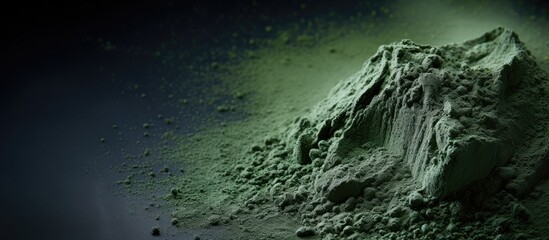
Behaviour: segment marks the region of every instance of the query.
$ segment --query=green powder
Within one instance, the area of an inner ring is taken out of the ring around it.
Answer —
[[[203,70],[219,72],[224,82],[204,101],[191,97],[180,105],[198,102],[212,105],[216,114],[227,114],[233,110],[246,116],[243,120],[225,122],[209,121],[203,130],[189,137],[169,135],[164,139],[177,145],[164,151],[168,158],[186,165],[184,175],[157,181],[153,184],[171,185],[163,197],[170,202],[174,224],[184,230],[221,228],[223,232],[217,239],[294,239],[299,235],[327,239],[435,239],[442,236],[451,239],[482,237],[535,237],[537,233],[529,231],[528,215],[537,214],[524,208],[520,198],[539,192],[534,185],[543,175],[544,158],[549,144],[544,134],[547,128],[547,81],[530,54],[514,33],[504,29],[497,29],[471,41],[435,47],[414,42],[439,44],[469,37],[493,27],[490,23],[472,30],[436,28],[446,15],[459,16],[454,19],[465,19],[457,8],[436,11],[416,9],[415,11],[388,12],[386,23],[363,19],[347,26],[323,26],[328,30],[305,29],[295,30],[278,26],[270,28],[273,39],[253,39],[256,49],[228,53],[240,57],[234,63],[214,62]],[[530,26],[525,36],[530,49],[539,49],[539,41],[532,41],[536,28]],[[217,103],[217,95],[235,96],[233,100]],[[403,18],[415,19],[402,27]],[[408,35],[413,36],[415,41],[400,40]],[[433,18],[418,18],[427,11]],[[174,124],[183,123],[182,119],[175,119]]]
[[[197,228],[209,226],[214,216],[217,224],[236,227],[230,236],[273,236],[274,240],[290,238],[297,229],[296,234],[318,235],[325,239],[355,239],[370,238],[405,239],[440,236],[452,238],[469,238],[480,235],[498,235],[503,230],[489,226],[500,226],[510,233],[525,232],[527,214],[518,199],[538,180],[532,176],[543,163],[543,151],[536,157],[525,159],[520,156],[534,156],[529,147],[536,139],[545,138],[528,127],[532,124],[547,124],[544,109],[548,104],[541,85],[548,80],[513,32],[499,28],[471,41],[437,47],[416,44],[406,40],[380,47],[359,72],[336,85],[327,97],[307,112],[292,111],[291,105],[274,104],[275,110],[250,111],[251,119],[225,125],[202,133],[200,138],[182,140],[178,155],[190,160],[189,175],[178,186],[181,195],[169,197],[179,209],[173,213],[180,226]],[[497,169],[505,164],[521,173],[502,178]],[[510,191],[514,183],[526,179],[518,192]],[[204,142],[197,139],[205,139],[211,150],[203,151]],[[273,115],[288,110],[282,117]]]

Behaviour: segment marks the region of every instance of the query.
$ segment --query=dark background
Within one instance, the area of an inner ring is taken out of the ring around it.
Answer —
[[[132,55],[128,49],[106,51],[98,47],[108,41],[119,46],[130,46],[142,53],[154,52],[161,45],[174,39],[173,51],[202,52],[213,46],[223,46],[218,37],[238,31],[244,40],[262,35],[266,25],[293,22],[301,18],[323,15],[335,10],[352,11],[356,6],[350,2],[345,4],[328,1],[309,6],[309,2],[285,1],[267,2],[237,1],[192,1],[110,2],[102,1],[44,2],[40,3],[18,2],[2,7],[1,32],[1,61],[2,79],[0,87],[0,150],[1,154],[0,181],[0,235],[2,239],[151,239],[150,228],[156,225],[162,226],[163,236],[168,238],[177,231],[168,229],[170,216],[158,209],[143,211],[148,201],[128,196],[114,196],[120,191],[114,183],[124,179],[126,175],[116,173],[115,168],[124,162],[122,148],[127,152],[140,152],[143,146],[155,146],[156,139],[143,140],[141,131],[126,130],[150,121],[158,114],[168,116],[177,114],[179,109],[162,104],[163,98],[157,97],[143,101],[128,94],[122,94],[129,84],[139,84],[145,88],[157,84],[159,74],[174,75],[150,54]],[[191,132],[201,121],[185,122],[181,132]],[[178,239],[191,239],[193,232],[175,234]],[[111,125],[118,123],[124,135],[119,138]],[[141,89],[154,97],[159,95],[157,88]],[[176,65],[196,61],[190,58],[177,60]],[[137,140],[143,141],[142,146],[134,146]],[[156,215],[162,215],[161,221],[154,220]],[[105,144],[99,143],[101,138],[107,139]],[[100,44],[97,39],[105,39]]]

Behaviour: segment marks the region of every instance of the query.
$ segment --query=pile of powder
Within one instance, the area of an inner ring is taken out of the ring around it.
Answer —
[[[438,47],[416,44],[408,40],[381,46],[356,74],[334,87],[328,97],[285,129],[266,138],[264,142],[254,145],[235,167],[225,173],[239,184],[244,209],[260,209],[264,206],[275,204],[282,213],[299,217],[303,226],[295,232],[300,237],[319,235],[324,239],[486,239],[529,238],[536,237],[537,233],[528,229],[528,213],[518,200],[534,190],[536,182],[547,174],[549,142],[544,131],[549,128],[549,107],[544,86],[548,79],[514,32],[498,28],[470,41]]]

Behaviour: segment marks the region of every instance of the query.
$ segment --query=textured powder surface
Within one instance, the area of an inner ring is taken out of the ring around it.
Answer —
[[[330,143],[323,168],[328,169],[337,161],[356,165],[348,160],[350,152],[368,143],[402,157],[403,162],[409,166],[413,178],[422,185],[428,194],[438,197],[444,197],[462,189],[473,181],[486,177],[496,165],[505,164],[515,152],[516,146],[523,141],[526,128],[537,122],[533,114],[533,105],[542,93],[536,89],[541,80],[538,68],[514,33],[500,28],[486,34],[480,38],[459,44],[436,47],[418,45],[406,40],[390,45],[382,46],[357,74],[334,88],[330,96],[308,115],[302,119],[309,127],[296,130],[298,153],[311,148],[303,139],[315,138],[314,143],[324,140]],[[303,160],[303,156],[298,156],[298,162],[307,163],[315,159]]]
[[[547,162],[548,143],[544,134],[536,126],[547,127],[546,113],[547,99],[543,85],[548,80],[514,32],[499,28],[470,41],[438,47],[419,45],[407,40],[383,46],[367,61],[359,72],[334,87],[328,96],[306,114],[253,148],[239,160],[240,164],[225,173],[240,185],[245,208],[256,209],[272,201],[282,213],[300,217],[303,227],[312,229],[324,239],[434,239],[442,236],[449,239],[470,238],[477,236],[516,237],[534,237],[537,233],[528,231],[528,213],[518,199],[530,190],[541,177]]]

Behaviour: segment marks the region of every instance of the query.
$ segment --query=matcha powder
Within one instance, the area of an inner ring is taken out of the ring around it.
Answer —
[[[172,154],[189,165],[186,177],[173,181],[178,193],[165,196],[175,207],[173,225],[188,228],[222,226],[226,233],[222,239],[291,239],[300,238],[333,239],[534,239],[544,234],[531,229],[530,214],[520,199],[529,198],[538,191],[537,184],[547,174],[549,143],[545,132],[549,127],[547,85],[549,80],[515,32],[502,28],[498,28],[470,41],[436,47],[404,40],[381,46],[363,65],[360,70],[346,79],[339,79],[345,75],[315,77],[332,79],[314,89],[303,88],[298,85],[290,87],[298,73],[315,75],[315,67],[304,65],[309,62],[322,68],[324,63],[306,59],[307,53],[288,49],[287,58],[269,59],[256,58],[256,67],[238,66],[239,76],[251,79],[247,84],[231,86],[247,101],[246,113],[250,116],[244,120],[226,123],[188,138],[180,138]],[[263,72],[271,71],[266,82],[259,81],[257,65],[264,67]],[[339,50],[328,48],[320,54],[337,60]],[[254,90],[258,92],[278,94],[278,98],[266,99],[253,94]],[[277,65],[287,66],[286,73],[272,73]],[[350,69],[334,69],[334,74],[350,73]],[[305,95],[311,98],[301,99],[299,92],[319,91]]]

